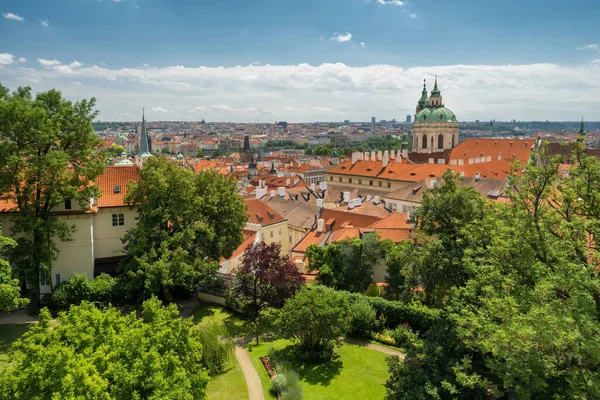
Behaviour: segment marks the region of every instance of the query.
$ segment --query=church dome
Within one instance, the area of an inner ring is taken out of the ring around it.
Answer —
[[[458,122],[453,112],[445,107],[429,107],[419,111],[415,117],[415,122],[427,122],[432,123],[439,122],[443,123],[448,122]]]

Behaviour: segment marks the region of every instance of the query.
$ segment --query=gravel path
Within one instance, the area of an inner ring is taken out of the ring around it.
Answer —
[[[264,394],[261,382],[258,374],[251,359],[249,354],[245,348],[249,341],[252,340],[252,337],[248,337],[244,338],[240,338],[236,339],[235,355],[242,371],[245,377],[249,396],[249,400],[264,400]]]
[[[405,359],[405,354],[397,350],[381,345],[355,339],[351,339],[347,338],[345,341],[349,343],[365,347],[375,351],[381,352],[390,355],[397,356],[401,359]]]

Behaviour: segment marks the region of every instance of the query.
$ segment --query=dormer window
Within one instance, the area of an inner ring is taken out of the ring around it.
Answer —
[[[121,186],[114,186],[113,191],[114,195],[115,194],[121,193]]]
[[[66,199],[64,204],[65,210],[71,210],[72,208],[72,206],[71,199]]]

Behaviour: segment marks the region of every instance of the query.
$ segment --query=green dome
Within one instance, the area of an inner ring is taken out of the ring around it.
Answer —
[[[418,112],[415,118],[415,122],[429,122],[433,123],[438,122],[458,122],[453,112],[448,109],[444,107],[429,107],[431,108],[426,108]]]

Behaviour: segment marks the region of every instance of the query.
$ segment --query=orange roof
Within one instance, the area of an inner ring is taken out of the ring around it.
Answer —
[[[491,157],[492,162],[500,157],[511,162],[516,159],[520,161],[521,166],[524,167],[530,158],[531,152],[535,142],[535,138],[523,139],[505,139],[487,138],[483,139],[479,138],[469,138],[451,150],[450,160],[457,160],[462,159],[466,165],[469,159],[486,158]]]
[[[251,200],[246,200],[249,216],[249,222],[263,226],[267,226],[275,224],[286,221],[282,216],[266,204],[261,201],[257,199]]]
[[[370,225],[371,228],[380,229],[409,228],[410,224],[407,222],[408,216],[406,213],[400,213],[394,212]]]
[[[243,229],[244,240],[232,254],[229,258],[230,259],[234,259],[241,256],[245,252],[247,248],[251,246],[255,242],[257,232]],[[228,260],[228,259],[221,258],[220,263],[221,264]]]
[[[97,179],[98,188],[100,188],[101,194],[98,200],[98,207],[118,207],[125,206],[124,198],[128,190],[128,183],[133,182],[138,182],[140,179],[140,168],[137,166],[108,166],[103,174],[99,175]]]

